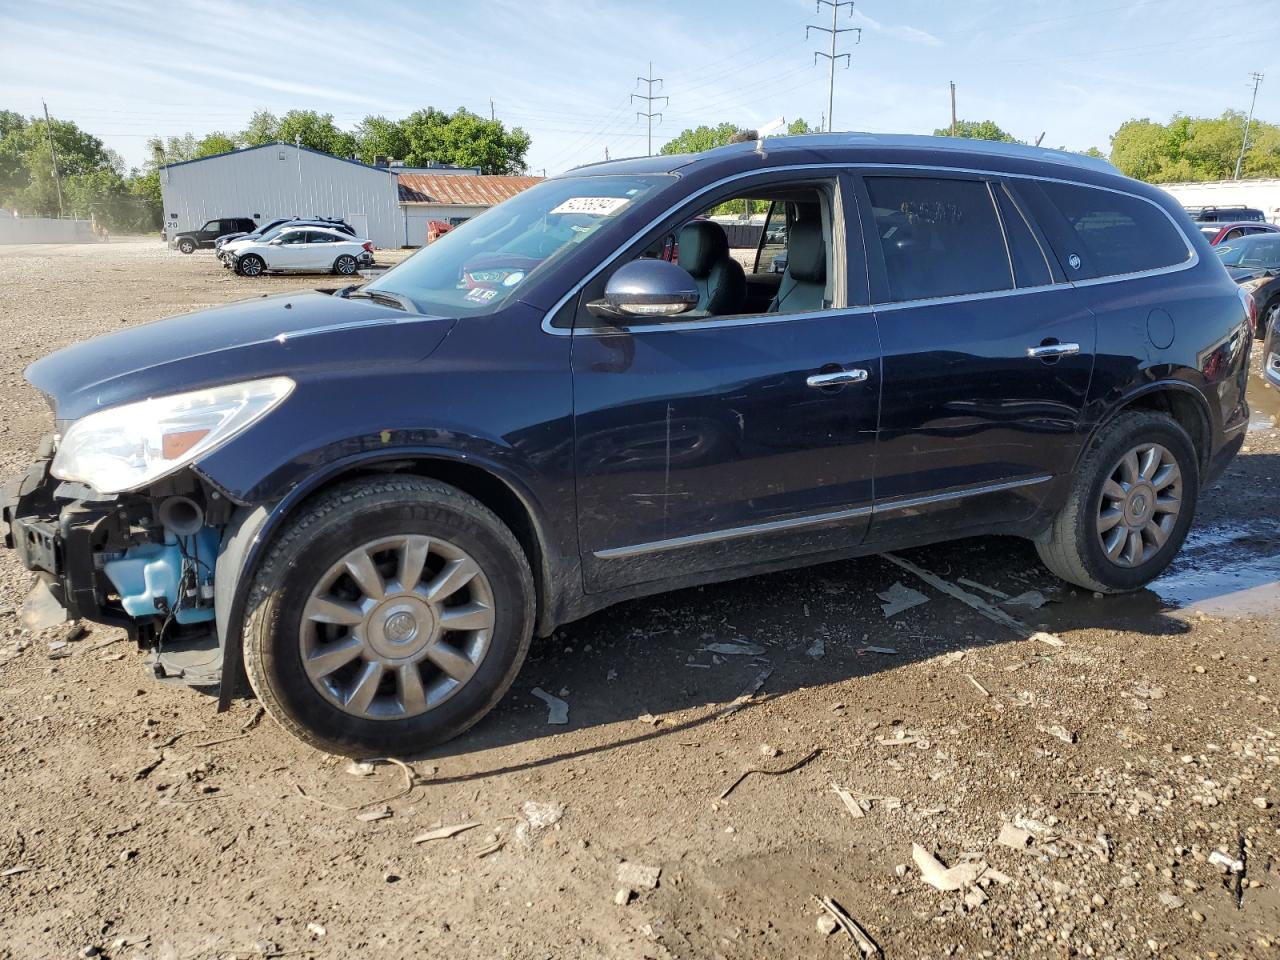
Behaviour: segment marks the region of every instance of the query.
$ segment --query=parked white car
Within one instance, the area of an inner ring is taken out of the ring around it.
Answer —
[[[373,244],[367,240],[351,237],[339,231],[311,226],[293,227],[286,226],[260,237],[232,241],[223,247],[223,264],[244,276],[254,277],[269,272],[332,272],[344,275],[354,275],[361,266],[370,266],[373,262]]]

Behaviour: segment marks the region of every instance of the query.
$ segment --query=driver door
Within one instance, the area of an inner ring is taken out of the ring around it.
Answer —
[[[871,513],[880,380],[879,346],[875,319],[867,304],[861,234],[846,227],[846,205],[837,177],[818,174],[803,185],[811,216],[821,216],[826,249],[827,294],[805,311],[705,315],[604,322],[592,317],[583,304],[601,295],[610,274],[706,210],[684,207],[666,225],[623,252],[581,293],[574,322],[572,357],[579,540],[587,591],[600,592],[681,576],[754,567],[801,556],[848,550],[862,541]],[[828,376],[846,370],[848,381],[834,384]],[[736,253],[749,262],[755,247]]]

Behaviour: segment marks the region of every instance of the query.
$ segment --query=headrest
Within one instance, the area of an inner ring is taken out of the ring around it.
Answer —
[[[815,217],[794,223],[789,231],[787,250],[787,271],[794,280],[815,283],[825,283],[826,254],[820,219]]]
[[[688,223],[681,228],[678,239],[679,248],[678,257],[678,265],[694,277],[701,278],[709,274],[716,263],[726,257],[729,249],[727,237],[722,227],[713,221],[705,220],[695,220]]]

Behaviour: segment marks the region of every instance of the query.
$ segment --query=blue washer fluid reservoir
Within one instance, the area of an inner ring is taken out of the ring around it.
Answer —
[[[184,563],[189,562],[195,567],[198,584],[202,587],[212,583],[219,542],[218,532],[212,527],[203,527],[195,535],[179,537],[166,527],[164,543],[132,547],[120,558],[107,561],[102,569],[121,596],[123,609],[132,617],[155,616],[160,612],[154,600],[162,598],[178,623],[186,624],[213,620],[215,613],[213,605],[194,606],[201,598],[181,598],[180,592]],[[184,562],[183,549],[190,560]]]

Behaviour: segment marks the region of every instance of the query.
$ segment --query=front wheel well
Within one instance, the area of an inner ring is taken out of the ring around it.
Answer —
[[[539,627],[550,609],[548,598],[550,579],[549,561],[531,511],[522,498],[505,482],[482,467],[448,460],[423,457],[356,466],[328,478],[289,512],[295,514],[335,485],[360,478],[384,476],[390,473],[415,475],[448,484],[474,498],[494,513],[511,531],[523,551],[533,573]]]

